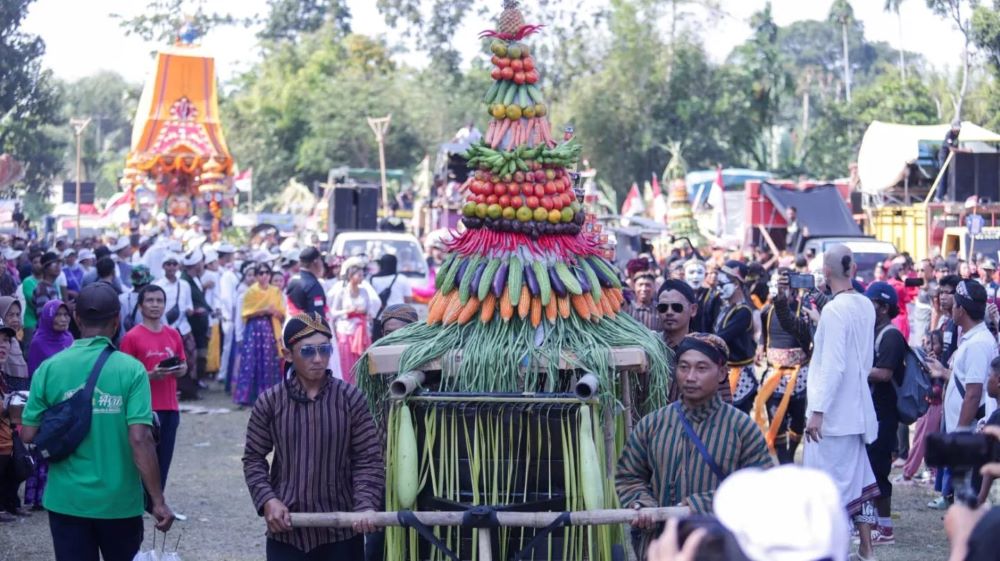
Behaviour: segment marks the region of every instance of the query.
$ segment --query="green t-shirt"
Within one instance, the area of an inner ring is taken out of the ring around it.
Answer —
[[[93,398],[93,414],[90,432],[71,456],[64,460],[50,464],[43,502],[45,508],[56,513],[87,518],[116,519],[140,516],[144,508],[143,490],[139,472],[133,461],[128,434],[129,424],[152,424],[151,392],[146,370],[137,359],[117,351],[109,357],[98,378]],[[85,386],[88,375],[103,349],[111,342],[105,336],[77,340],[72,346],[44,362],[33,374],[28,402],[23,413],[23,425],[38,426],[46,409],[66,399]]]
[[[37,325],[37,312],[34,305],[34,292],[39,280],[33,276],[29,276],[22,281],[22,293],[24,297],[25,308],[23,314],[23,327],[26,329],[35,329]]]

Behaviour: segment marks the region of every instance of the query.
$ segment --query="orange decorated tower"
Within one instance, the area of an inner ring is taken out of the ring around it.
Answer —
[[[154,72],[145,85],[135,118],[131,145],[122,182],[123,188],[133,190],[143,185],[155,191],[158,209],[169,217],[173,226],[186,225],[191,217],[200,216],[203,226],[216,238],[222,227],[230,223],[235,194],[232,182],[233,160],[226,143],[219,115],[214,59],[197,47],[180,43],[157,53]]]

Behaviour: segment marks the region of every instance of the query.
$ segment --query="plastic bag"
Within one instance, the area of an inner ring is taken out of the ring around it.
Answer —
[[[176,542],[172,551],[166,552],[167,533],[162,533],[159,550],[157,551],[157,531],[154,527],[152,544],[152,548],[147,551],[140,551],[134,556],[133,561],[182,561],[179,551],[179,546],[183,533],[183,529],[179,534]]]

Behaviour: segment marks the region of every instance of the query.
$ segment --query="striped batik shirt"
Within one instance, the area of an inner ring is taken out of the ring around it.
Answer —
[[[637,504],[643,507],[673,506],[685,503],[696,513],[711,513],[714,491],[722,482],[712,471],[687,435],[678,415],[677,407],[684,407],[684,414],[725,476],[746,467],[765,467],[773,465],[761,431],[748,415],[725,403],[716,394],[710,402],[695,409],[688,408],[682,400],[647,415],[636,426],[630,436],[617,465],[615,485],[621,504],[626,507],[633,507]]]
[[[662,324],[662,319],[656,308],[656,303],[651,303],[647,305],[642,305],[637,302],[633,302],[625,305],[627,313],[647,328],[658,334],[662,334],[663,329]]]
[[[274,386],[257,399],[248,423],[243,463],[246,482],[256,510],[261,515],[266,501],[277,498],[292,512],[349,512],[381,509],[385,481],[380,440],[363,396],[355,387],[329,376],[325,385],[315,399],[310,400],[296,377]],[[305,552],[327,543],[345,540],[356,535],[350,528],[298,528],[288,532],[268,535],[274,540],[289,544]],[[270,466],[266,456],[273,451]]]

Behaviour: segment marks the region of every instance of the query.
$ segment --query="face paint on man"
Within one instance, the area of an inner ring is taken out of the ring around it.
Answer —
[[[685,267],[685,277],[684,279],[690,287],[696,290],[701,288],[704,282],[706,273],[704,264],[700,262],[689,262]]]

